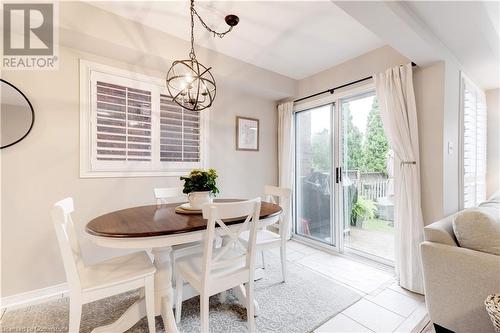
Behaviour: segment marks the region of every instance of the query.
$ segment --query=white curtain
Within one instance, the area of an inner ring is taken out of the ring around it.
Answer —
[[[279,186],[292,189],[293,183],[293,125],[293,102],[285,102],[278,105],[278,168]],[[291,237],[292,224],[291,203],[287,203],[289,213],[283,218],[287,218],[288,227],[287,238]]]
[[[374,75],[377,95],[384,127],[394,152],[395,205],[394,212],[396,240],[395,253],[396,258],[395,263],[397,275],[401,286],[411,291],[423,294],[423,282],[420,262],[419,245],[423,238],[423,221],[421,209],[419,159],[418,127],[415,101],[412,78],[412,68],[410,64],[389,69],[385,72]]]

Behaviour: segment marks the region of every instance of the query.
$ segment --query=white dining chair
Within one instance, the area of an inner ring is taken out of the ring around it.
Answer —
[[[245,285],[248,326],[250,332],[255,332],[254,283],[255,259],[255,241],[260,212],[260,198],[239,202],[207,204],[203,206],[203,216],[208,222],[203,244],[200,248],[198,253],[180,258],[174,264],[176,268],[176,309],[175,313],[176,321],[180,323],[182,308],[182,295],[184,280],[200,293],[201,332],[209,332],[209,297],[226,290]],[[230,228],[224,223],[223,219],[233,219],[238,217],[245,218],[244,222]],[[229,241],[217,249],[213,246],[216,234],[225,237]],[[239,235],[247,229],[249,233],[249,241],[244,244],[239,240]]]
[[[79,244],[71,216],[74,210],[73,198],[66,198],[54,204],[52,211],[52,216],[69,287],[70,304],[69,323],[69,333],[79,332],[83,304],[91,302],[128,291],[144,287],[144,292],[149,330],[150,333],[155,331],[154,274],[156,270],[145,252],[139,252],[107,260],[98,264],[87,266],[83,263]]]
[[[182,191],[182,187],[170,187],[168,188],[154,188],[154,193],[157,205],[169,204],[170,203],[185,202],[186,200],[186,196]]]
[[[283,282],[286,282],[286,244],[288,236],[290,207],[291,195],[292,191],[288,188],[284,188],[268,185],[264,186],[265,201],[281,205],[283,212],[280,216],[276,226],[279,230],[279,234],[266,229],[267,224],[265,219],[262,219],[260,223],[265,228],[257,230],[256,243],[256,251],[261,254],[262,263],[262,267],[265,268],[264,251],[276,248],[280,248],[280,254]],[[245,232],[240,235],[240,241],[247,242],[249,238],[249,233]]]

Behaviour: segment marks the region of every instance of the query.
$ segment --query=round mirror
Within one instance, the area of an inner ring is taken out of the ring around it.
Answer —
[[[0,113],[0,149],[2,149],[13,145],[24,139],[32,129],[34,121],[34,113],[32,105],[24,94],[20,90],[10,83],[0,78],[1,83],[0,98],[1,102]]]

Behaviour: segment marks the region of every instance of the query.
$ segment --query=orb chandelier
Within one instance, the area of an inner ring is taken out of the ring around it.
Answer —
[[[226,15],[225,22],[230,26],[225,32],[218,32],[210,28],[202,19],[195,9],[194,4],[194,0],[191,0],[190,5],[191,27],[191,50],[189,54],[189,59],[174,61],[167,74],[166,81],[167,89],[173,101],[185,109],[193,111],[199,111],[211,106],[216,96],[216,85],[214,77],[210,71],[212,67],[207,67],[200,63],[196,58],[194,47],[194,16],[198,18],[203,27],[217,37],[222,38],[228,33],[238,24],[239,20],[238,16],[234,15]]]

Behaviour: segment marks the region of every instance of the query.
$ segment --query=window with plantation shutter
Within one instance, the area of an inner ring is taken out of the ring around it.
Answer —
[[[160,110],[160,161],[167,161],[190,162],[200,162],[200,113],[195,111],[191,111],[184,109],[171,101],[171,98],[165,95],[161,95]]]
[[[151,161],[151,143],[152,139],[151,126],[152,121],[151,116],[151,92],[98,81],[96,83],[96,100],[97,104],[96,121],[96,156],[97,160],[112,161]]]
[[[80,65],[81,86],[80,175],[84,177],[171,176],[184,175],[193,168],[206,168],[207,117],[203,114],[210,111],[196,112],[186,110],[172,102],[166,91],[164,80],[150,77],[88,62],[81,60]]]
[[[484,92],[477,87],[468,79],[462,74],[461,94],[462,96],[461,106],[462,105],[462,177],[463,192],[462,201],[463,208],[467,208],[476,206],[486,199],[486,136],[486,130],[487,126],[486,119],[486,104]]]

